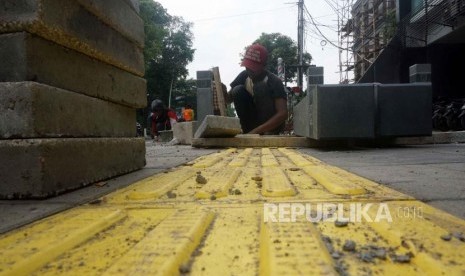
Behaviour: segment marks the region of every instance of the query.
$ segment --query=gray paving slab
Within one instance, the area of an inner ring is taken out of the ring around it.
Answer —
[[[210,138],[210,137],[214,138],[233,137],[238,134],[240,134],[242,131],[240,123],[239,118],[235,117],[227,117],[223,116],[207,115],[203,120],[197,129],[194,135],[194,138]]]
[[[0,200],[0,234],[21,226],[70,208],[91,202],[109,193],[132,184],[135,182],[161,172],[174,168],[204,155],[216,152],[219,150],[207,149],[199,149],[188,146],[167,146],[163,143],[154,143],[151,141],[146,141],[146,156],[147,166],[140,170],[125,175],[102,181],[92,185],[60,195],[52,198],[40,200]]]
[[[0,200],[0,233],[3,233],[21,226],[28,223],[38,220],[45,217],[56,213],[74,206],[72,204],[64,203],[45,203],[41,201],[33,200],[35,201],[10,201]]]
[[[2,63],[0,70],[0,82],[12,82],[33,81],[72,91],[94,97],[125,105],[136,108],[142,108],[147,106],[146,91],[146,80],[128,72],[92,58],[88,56],[26,32],[19,32],[0,35],[0,59]]]
[[[451,199],[447,200],[439,200],[429,201],[425,202],[437,208],[444,210],[458,217],[463,218],[465,219],[465,199],[456,200],[454,199]]]
[[[428,145],[385,148],[374,148],[363,147],[331,149],[299,149],[302,153],[307,153],[325,162],[339,167],[409,195],[462,218],[465,218],[465,169],[465,144],[443,144],[439,145]]]

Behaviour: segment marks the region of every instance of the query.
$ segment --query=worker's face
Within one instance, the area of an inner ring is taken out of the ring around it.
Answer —
[[[254,79],[260,76],[264,71],[264,67],[262,67],[257,70],[253,70],[249,68],[246,68],[247,73],[250,78],[253,79]]]

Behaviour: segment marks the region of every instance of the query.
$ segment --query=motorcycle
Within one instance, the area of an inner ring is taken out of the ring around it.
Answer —
[[[465,103],[464,103],[461,108],[461,112],[458,117],[458,118],[463,129],[465,129]]]
[[[443,116],[446,118],[448,129],[456,131],[461,130],[463,129],[459,118],[461,107],[462,109],[463,103],[464,104],[462,100],[454,100],[449,104],[447,105],[446,110],[446,111]]]
[[[433,114],[432,118],[433,128],[442,131],[447,131],[449,128],[447,124],[447,120],[445,116],[444,115],[446,112],[446,106],[447,102],[443,100],[438,102],[433,105]]]

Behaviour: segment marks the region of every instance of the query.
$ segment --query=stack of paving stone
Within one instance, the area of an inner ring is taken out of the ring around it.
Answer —
[[[144,40],[144,29],[137,0],[1,0],[0,6],[0,198],[41,198],[57,194],[142,168],[145,164],[145,140],[136,137],[136,108],[146,107],[146,82],[142,77],[144,73],[143,48]]]

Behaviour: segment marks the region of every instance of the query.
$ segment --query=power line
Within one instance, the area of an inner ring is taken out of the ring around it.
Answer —
[[[339,46],[334,43],[325,35],[323,33],[318,26],[318,25],[315,21],[313,17],[309,12],[306,6],[304,4],[304,8],[306,12],[309,17],[312,24],[318,32],[320,36],[324,38],[330,44],[338,49],[343,50],[349,50],[349,48],[343,48]]]
[[[240,14],[228,15],[215,17],[196,19],[195,19],[191,21],[195,23],[197,22],[201,22],[217,20],[225,19],[230,18],[247,16],[256,14],[260,14],[265,13],[277,11],[281,11],[284,9],[281,7],[279,8],[271,9],[267,10],[251,12],[247,13]],[[292,6],[286,8],[289,9],[290,9],[296,6],[296,5]]]

